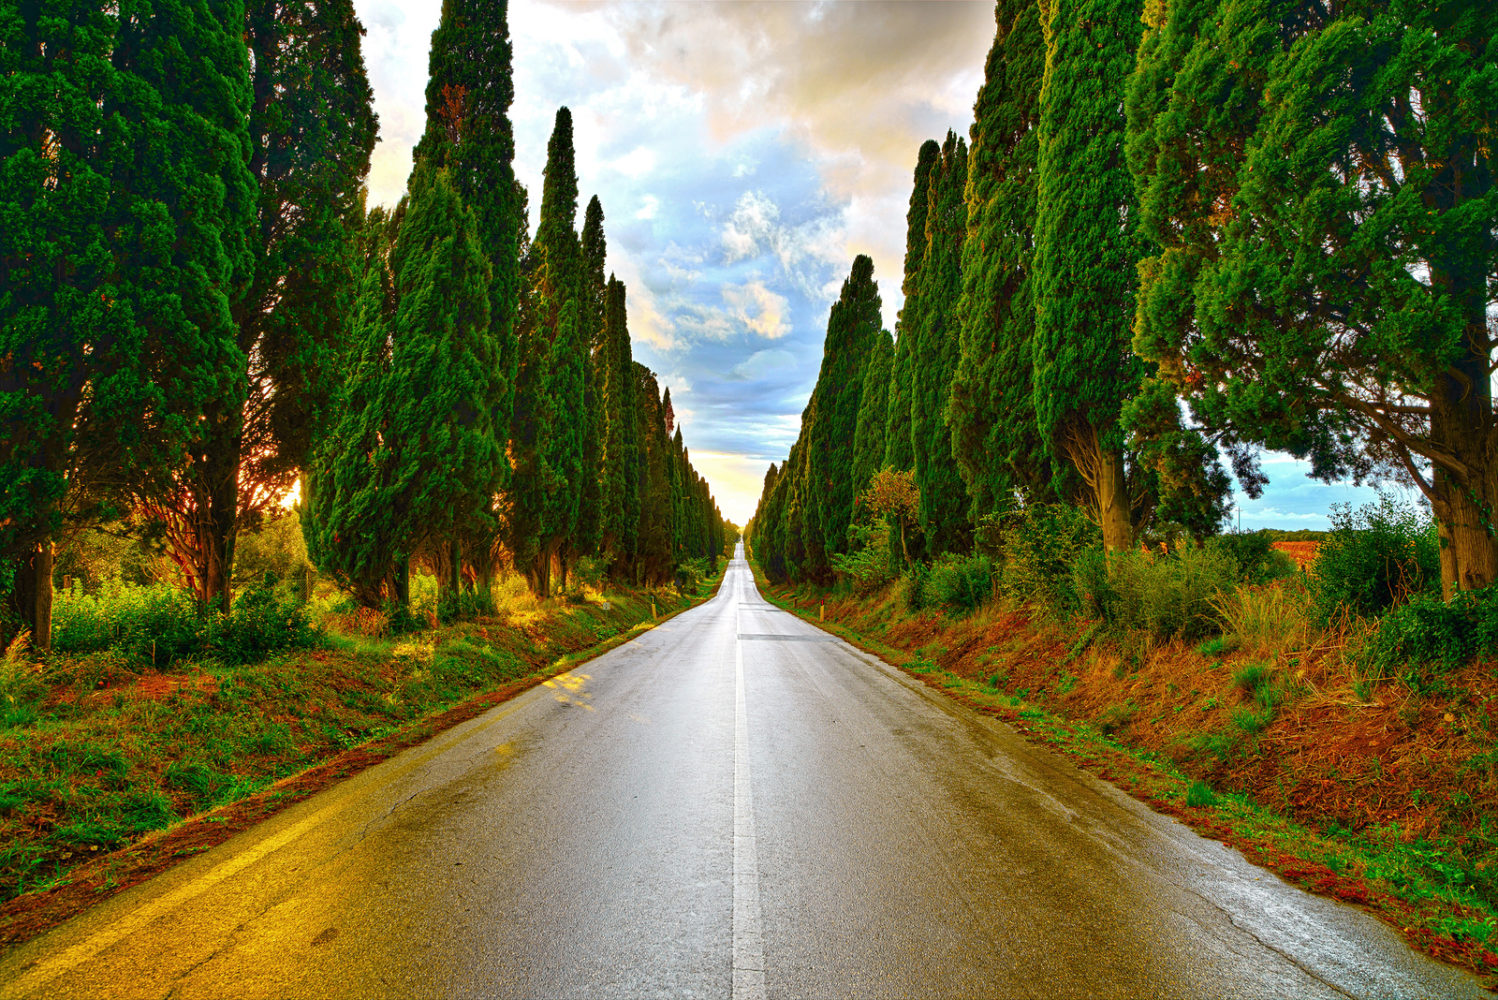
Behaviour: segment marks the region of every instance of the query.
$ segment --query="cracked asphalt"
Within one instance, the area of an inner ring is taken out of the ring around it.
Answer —
[[[0,996],[9,997],[908,997],[1489,997],[1473,977],[1412,952],[1393,931],[1352,907],[1304,893],[1015,735],[761,600],[742,560],[735,560],[716,599],[593,661],[314,797],[0,958]]]

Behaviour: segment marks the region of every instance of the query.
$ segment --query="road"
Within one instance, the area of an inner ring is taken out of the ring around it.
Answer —
[[[1488,997],[1473,977],[1415,954],[1390,929],[1351,907],[1299,891],[1053,755],[763,601],[742,558],[733,561],[717,597],[601,657],[312,798],[157,878],[122,894],[0,959],[0,997],[831,997]]]

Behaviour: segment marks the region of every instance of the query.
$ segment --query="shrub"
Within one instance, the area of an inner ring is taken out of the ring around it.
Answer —
[[[1433,520],[1387,494],[1381,494],[1376,504],[1365,505],[1354,514],[1348,505],[1333,505],[1331,517],[1333,528],[1319,549],[1312,585],[1313,606],[1320,621],[1331,622],[1345,611],[1365,617],[1374,617],[1418,595],[1440,592],[1439,547]]]
[[[1451,670],[1477,657],[1498,655],[1498,584],[1479,590],[1458,592],[1450,603],[1433,594],[1421,595],[1383,616],[1364,651],[1370,665],[1383,675],[1393,673],[1400,667],[1437,667]]]
[[[267,573],[260,584],[246,588],[236,599],[230,615],[212,617],[206,650],[226,663],[239,664],[257,662],[271,654],[299,648],[309,648],[320,644],[322,636],[310,623],[306,606],[294,597],[279,597],[275,589],[277,581],[274,573]]]
[[[987,601],[992,592],[992,564],[988,558],[980,554],[967,556],[946,555],[932,565],[922,581],[922,604],[951,612],[966,613],[975,610]]]
[[[1121,629],[1142,631],[1159,640],[1178,638],[1194,641],[1220,632],[1223,623],[1214,603],[1224,591],[1236,586],[1239,564],[1221,549],[1189,546],[1169,555],[1155,556],[1133,551],[1114,553],[1108,558],[1106,584],[1096,582],[1098,560],[1096,555],[1079,560],[1076,586],[1079,592],[1086,588],[1102,619]]]
[[[1214,611],[1223,623],[1225,632],[1239,641],[1257,648],[1300,649],[1310,645],[1315,631],[1311,621],[1308,592],[1304,583],[1294,577],[1260,586],[1240,585],[1213,598]]]
[[[1004,563],[1000,584],[1002,592],[1020,602],[1036,604],[1054,614],[1067,615],[1075,613],[1080,607],[1073,580],[1072,567],[1080,554],[1101,541],[1100,531],[1081,510],[1071,505],[1030,503],[1008,518],[1003,544]]]
[[[866,594],[887,584],[895,577],[895,570],[889,552],[891,529],[886,521],[873,526],[857,524],[849,525],[849,552],[845,554],[834,552],[831,556],[832,567],[840,579],[847,581],[856,594]]]
[[[1274,549],[1272,545],[1273,540],[1266,532],[1230,532],[1207,540],[1205,547],[1220,553],[1233,561],[1238,568],[1239,582],[1251,585],[1261,585],[1292,576],[1296,573],[1295,563],[1284,553]]]

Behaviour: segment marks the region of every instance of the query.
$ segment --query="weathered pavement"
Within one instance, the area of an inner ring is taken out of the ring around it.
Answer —
[[[1487,997],[1474,978],[1413,953],[1393,931],[1353,908],[1299,891],[1050,754],[761,600],[745,563],[735,560],[716,599],[561,677],[313,798],[0,958],[0,997],[520,996],[732,997]]]

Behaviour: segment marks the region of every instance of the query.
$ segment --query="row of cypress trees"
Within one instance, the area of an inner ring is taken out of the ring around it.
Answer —
[[[447,0],[433,41],[426,124],[406,197],[394,211],[364,211],[364,184],[377,129],[352,0],[129,0],[108,4],[18,3],[0,22],[0,583],[7,620],[47,644],[54,542],[76,528],[128,515],[157,535],[204,607],[228,606],[235,540],[302,478],[304,530],[316,564],[369,604],[403,597],[410,558],[425,557],[450,589],[510,563],[544,592],[582,556],[602,555],[617,575],[645,583],[670,579],[679,561],[720,551],[723,524],[651,373],[631,360],[622,285],[603,278],[602,210],[594,199],[581,238],[573,232],[577,191],[567,110],[559,112],[536,240],[526,238],[526,194],[513,176],[511,51],[504,3]]]
[[[1075,503],[1090,510],[1110,551],[1129,547],[1150,524],[1172,523],[1199,537],[1218,530],[1227,510],[1230,483],[1222,456],[1251,496],[1264,486],[1257,449],[1270,446],[1306,458],[1321,479],[1395,477],[1414,483],[1431,503],[1441,532],[1445,591],[1486,586],[1497,578],[1498,426],[1492,403],[1498,300],[1498,204],[1492,122],[1498,119],[1498,35],[1483,0],[1434,5],[1393,0],[1244,4],[1234,0],[1001,0],[970,137],[923,144],[916,165],[894,352],[873,313],[864,336],[848,337],[837,317],[854,300],[877,299],[867,258],[858,259],[830,322],[823,367],[788,461],[770,468],[753,526],[756,551],[772,576],[830,579],[832,554],[849,551],[847,526],[876,471],[908,476],[918,511],[917,555],[965,552],[976,530],[1033,501]],[[829,470],[814,463],[819,435],[853,410],[855,460]]]

